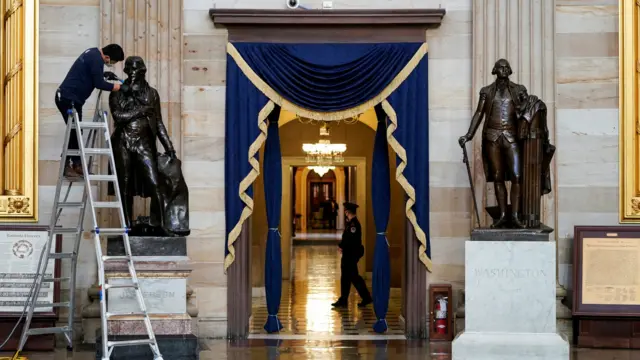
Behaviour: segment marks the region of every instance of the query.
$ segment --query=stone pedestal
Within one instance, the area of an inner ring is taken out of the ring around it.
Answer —
[[[555,277],[556,267],[555,244],[547,241],[466,241],[465,249],[465,331],[458,335],[452,344],[453,360],[460,360],[564,360],[569,359],[569,343],[556,332],[556,282]]]
[[[130,237],[135,266],[155,334],[164,358],[185,360],[198,359],[198,343],[192,327],[192,322],[187,303],[187,279],[191,272],[186,254],[186,238],[182,237],[167,238],[157,237]],[[108,322],[108,331],[110,338],[119,340],[142,338],[147,335],[143,321],[130,316],[115,316]],[[108,311],[118,313],[139,311],[139,307],[133,289],[110,289],[107,295]],[[111,359],[153,359],[149,346],[142,346],[118,348],[113,352]],[[116,284],[128,281],[129,275],[126,262],[109,262],[105,267],[107,281],[112,284]],[[107,255],[124,255],[124,249],[120,238],[108,238]],[[98,360],[101,353],[101,338],[99,334],[96,340]]]

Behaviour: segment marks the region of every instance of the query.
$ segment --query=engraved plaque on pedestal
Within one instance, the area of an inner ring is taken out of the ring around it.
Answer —
[[[186,278],[146,278],[139,278],[147,310],[151,314],[182,314],[186,313]],[[140,311],[134,290],[130,288],[115,288],[109,290],[108,305],[108,311],[117,313],[132,312]],[[130,279],[122,278],[109,278],[109,284],[125,284],[130,282]]]

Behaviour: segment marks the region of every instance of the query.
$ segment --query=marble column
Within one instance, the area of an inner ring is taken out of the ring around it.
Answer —
[[[183,7],[183,0],[100,0],[100,12],[102,17],[101,32],[101,46],[115,42],[123,47],[126,56],[141,56],[145,61],[147,68],[147,79],[151,86],[157,89],[160,95],[163,120],[179,157],[181,157],[183,146],[181,126],[182,100],[182,63],[183,43],[182,39],[183,29],[182,21]],[[138,215],[148,215],[149,200],[136,199],[134,206],[134,217]],[[116,213],[102,214],[102,226],[106,226],[112,221],[107,217]],[[114,72],[123,79],[123,63],[119,63]]]
[[[473,39],[472,60],[473,66],[472,79],[473,97],[472,110],[476,108],[480,89],[494,81],[495,77],[491,73],[495,61],[503,57],[510,62],[513,72],[511,80],[526,86],[530,94],[538,96],[548,105],[548,125],[552,144],[556,144],[556,107],[554,42],[555,38],[555,0],[473,0]],[[481,137],[478,133],[473,142],[472,169],[477,203],[480,209],[482,226],[488,226],[492,220],[484,210],[486,206],[496,205],[493,183],[486,184],[481,153]],[[557,172],[555,156],[551,165],[553,190],[550,194],[543,197],[542,212],[542,222],[557,230],[557,193],[558,185],[555,179]],[[561,304],[558,298],[558,318],[570,318],[570,312]],[[558,284],[558,295],[563,298],[567,292]],[[552,237],[557,243],[558,232],[554,231]],[[473,227],[477,226],[475,217],[472,217]]]

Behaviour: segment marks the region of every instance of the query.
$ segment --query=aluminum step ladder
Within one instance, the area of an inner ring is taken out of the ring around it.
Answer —
[[[101,319],[102,345],[102,360],[108,360],[116,347],[149,345],[153,354],[154,360],[163,360],[155,337],[134,266],[127,228],[121,200],[109,130],[107,113],[98,106],[92,122],[81,122],[75,109],[70,109],[64,140],[63,150],[49,231],[49,238],[41,254],[36,277],[25,306],[28,310],[18,349],[14,358],[21,352],[29,336],[48,334],[63,334],[69,349],[72,349],[75,301],[75,283],[79,248],[82,237],[85,210],[88,204],[93,218],[93,234],[98,266],[98,273]],[[144,322],[148,338],[136,340],[116,341],[108,341],[108,320],[113,317],[123,315],[138,318]],[[134,288],[140,312],[113,313],[107,312],[107,290],[115,288]],[[30,328],[35,309],[40,307],[68,308],[68,321],[66,326],[47,328]],[[43,283],[69,281],[69,302],[45,303],[36,301]],[[132,281],[124,284],[108,284],[105,280],[104,263],[126,261]],[[122,236],[126,256],[103,256],[100,236]],[[96,210],[98,208],[117,209],[122,228],[99,228]],[[50,260],[71,259],[71,273],[69,278],[53,278],[45,276]],[[59,233],[76,237],[72,253],[51,253],[52,245]],[[65,178],[64,173],[67,156],[80,156],[84,174],[83,178]],[[114,186],[116,201],[97,201],[92,187],[110,181]],[[64,209],[75,209],[80,211],[79,220],[75,227],[57,227],[57,222]],[[91,174],[94,157],[107,156],[112,174]],[[68,201],[71,188],[76,183],[83,184],[82,201]],[[68,146],[72,129],[76,130],[80,150],[69,150]],[[60,195],[65,181],[68,185],[64,199],[60,200]],[[82,130],[88,130],[88,138],[85,145],[83,139]],[[99,142],[105,143],[103,147],[95,145]],[[99,105],[102,91],[97,98]],[[103,140],[97,141],[101,135]]]

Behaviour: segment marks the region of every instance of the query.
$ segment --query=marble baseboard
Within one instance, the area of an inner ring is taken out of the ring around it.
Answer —
[[[558,318],[556,320],[556,332],[565,338],[569,339],[573,339],[573,323],[572,319]],[[458,316],[455,320],[455,335],[459,334],[465,331],[465,317]]]
[[[193,333],[191,316],[184,314],[179,314],[175,315],[150,315],[153,330],[156,335],[184,335]],[[125,316],[111,318],[108,323],[108,331],[109,335],[146,335],[146,328],[144,322],[138,318],[134,318]]]
[[[452,345],[452,360],[511,360],[515,359],[522,360],[565,360],[569,359],[570,353],[570,346],[567,340],[558,334],[548,333],[485,333],[463,332],[457,336]]]
[[[227,318],[217,318],[199,317],[197,320],[197,332],[198,338],[205,339],[222,339],[227,337]]]

